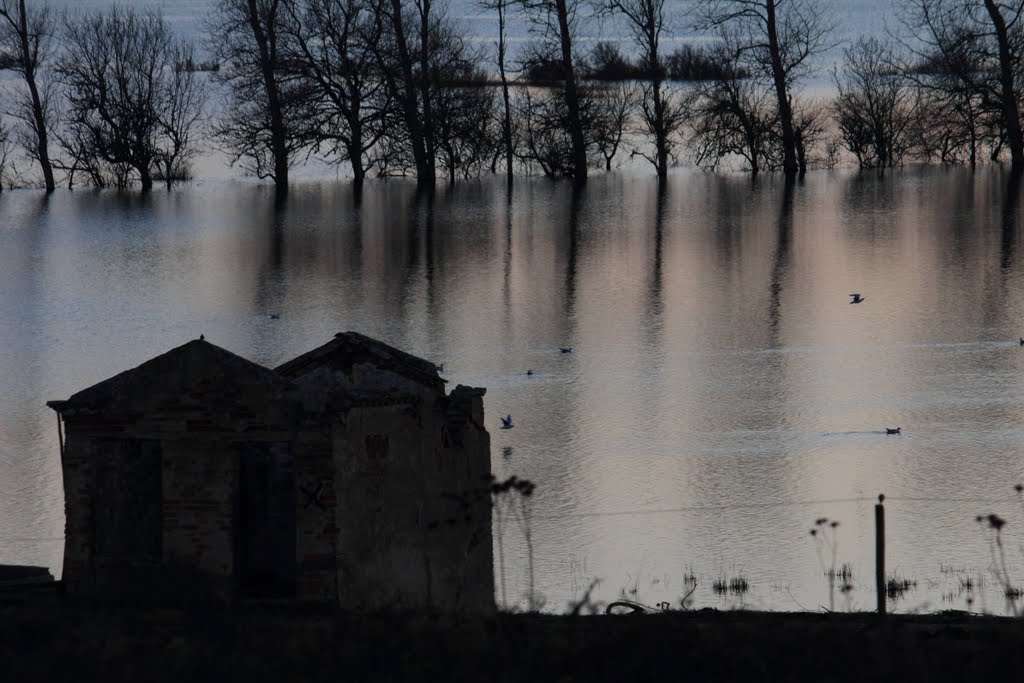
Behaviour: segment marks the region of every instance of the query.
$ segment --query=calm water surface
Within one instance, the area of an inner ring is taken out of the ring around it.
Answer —
[[[62,554],[63,506],[55,415],[43,406],[202,334],[215,343],[271,367],[330,339],[337,330],[358,330],[445,365],[450,382],[485,386],[494,470],[536,481],[531,520],[537,589],[557,611],[599,578],[594,598],[607,601],[625,593],[649,603],[680,598],[690,573],[698,578],[695,605],[796,609],[828,605],[827,583],[809,529],[819,515],[839,520],[837,560],[852,564],[854,590],[837,599],[836,608],[872,608],[872,499],[887,494],[889,567],[917,583],[895,609],[965,608],[960,578],[991,579],[988,538],[974,517],[992,511],[1008,516],[1012,566],[1024,580],[1024,515],[1011,486],[1024,478],[1024,301],[1019,253],[1021,187],[1001,174],[926,170],[879,177],[819,173],[788,189],[780,180],[678,172],[661,192],[653,178],[625,175],[597,177],[582,191],[541,180],[519,180],[510,201],[501,182],[462,185],[419,196],[408,182],[369,183],[359,198],[346,183],[301,184],[282,207],[267,187],[228,180],[150,195],[58,191],[49,201],[35,191],[4,192],[0,206],[0,562],[44,564],[59,572]],[[505,595],[520,605],[528,582],[523,535],[515,522],[505,522]],[[747,595],[719,597],[712,591],[713,580],[741,575],[751,584]],[[974,595],[973,609],[1003,610],[1001,594],[992,584]],[[499,431],[498,415],[513,414],[516,429]],[[847,303],[851,291],[867,296],[860,306]],[[880,433],[899,425],[903,436]]]
[[[814,0],[834,25],[831,42],[837,44],[824,62],[829,63],[841,59],[841,46],[852,42],[862,35],[884,36],[888,26],[900,32],[897,15],[903,0]],[[174,29],[200,44],[205,39],[207,18],[218,0],[134,0],[129,4],[138,11],[160,11]],[[482,3],[471,0],[447,0],[447,15],[462,25],[468,39],[490,49],[492,53],[498,30],[497,12],[480,7]],[[666,0],[666,22],[668,30],[662,44],[673,50],[677,43],[691,43],[706,39],[708,34],[695,29],[695,7],[699,0]],[[620,41],[623,51],[631,52],[635,46],[621,21],[607,18],[583,21],[576,43],[585,49],[598,40]],[[512,56],[517,56],[519,47],[532,39],[525,21],[516,8],[510,8],[507,29]],[[85,12],[106,11],[111,5],[110,0],[47,0],[49,5],[59,11]],[[588,15],[585,4],[581,15]],[[199,44],[200,52],[206,48]]]

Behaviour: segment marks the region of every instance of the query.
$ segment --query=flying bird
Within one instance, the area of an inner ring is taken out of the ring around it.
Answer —
[[[268,315],[269,320],[270,319],[275,320],[280,318],[280,315],[276,313],[272,313]]]
[[[901,427],[898,427],[894,428],[886,428],[886,434],[889,435],[901,435]]]
[[[512,419],[510,414],[506,417],[500,418],[502,425],[501,429],[509,429],[513,428]]]
[[[533,369],[529,369],[526,374],[528,375],[526,376],[531,376],[534,374],[532,370]]]
[[[852,304],[858,304],[864,301],[866,297],[862,297],[860,293],[851,293],[849,296],[852,298],[850,302]]]
[[[570,353],[572,352],[572,348],[571,346],[569,347],[559,347],[560,352],[564,354],[565,353]]]

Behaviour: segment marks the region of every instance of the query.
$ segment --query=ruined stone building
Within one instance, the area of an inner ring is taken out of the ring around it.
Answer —
[[[489,613],[494,610],[490,499],[486,492],[490,470],[489,435],[483,425],[483,389],[460,386],[448,393],[433,364],[351,331],[271,371],[201,339],[190,342],[61,401],[48,403],[60,415],[66,522],[63,581],[67,597],[104,602],[233,603],[257,599],[334,604],[345,609],[432,609]]]

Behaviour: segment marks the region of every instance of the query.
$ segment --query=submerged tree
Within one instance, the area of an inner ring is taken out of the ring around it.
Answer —
[[[498,18],[498,40],[496,48],[496,61],[502,92],[502,149],[504,153],[506,164],[506,176],[508,184],[511,185],[514,177],[514,151],[512,125],[512,109],[506,61],[506,12],[510,0],[479,0],[482,7],[496,10]]]
[[[410,151],[418,183],[433,184],[436,178],[436,155],[432,101],[430,60],[431,54],[431,38],[437,31],[437,16],[433,13],[432,0],[414,0],[409,8],[400,0],[378,0],[377,7],[384,28],[376,54],[379,67],[404,127],[404,134]],[[392,147],[399,152],[402,146],[392,139]]]
[[[55,26],[49,8],[45,3],[28,9],[24,0],[0,0],[0,53],[9,56],[8,67],[19,74],[24,82],[26,91],[13,96],[14,109],[9,113],[24,125],[28,133],[23,138],[23,145],[30,158],[38,163],[42,172],[46,191],[51,193],[55,188],[54,175],[49,153],[48,129],[52,122],[52,94],[49,81],[43,80],[39,72],[48,63]]]
[[[629,29],[640,50],[641,70],[649,81],[644,83],[641,100],[641,118],[645,132],[654,138],[654,157],[643,156],[654,165],[659,178],[666,177],[674,145],[673,136],[683,121],[683,108],[664,91],[665,68],[660,51],[661,37],[665,30],[665,0],[604,0],[606,11],[619,14],[626,18]]]
[[[1021,130],[1020,115],[1021,84],[1024,80],[1022,21],[1024,1],[1000,2],[993,0],[912,0],[900,18],[913,35],[913,40],[904,41],[907,48],[921,63],[907,71],[922,88],[929,90],[932,99],[941,99],[959,115],[969,115],[963,122],[972,125],[985,118],[984,112],[997,114],[999,130],[992,157],[998,156],[1004,143],[1009,150],[1011,163],[1015,168],[1024,167],[1024,135]],[[966,133],[976,140],[979,132],[975,129]],[[973,143],[970,157],[974,162]]]
[[[716,61],[723,66],[718,78],[698,83],[688,114],[692,128],[689,144],[693,150],[695,163],[700,167],[716,169],[729,157],[734,156],[745,160],[752,175],[757,175],[763,168],[775,168],[778,163],[775,131],[778,116],[772,95],[762,82],[742,76],[739,65],[740,53],[732,47],[730,38],[724,34],[723,41],[714,51]],[[794,159],[796,154],[794,139]]]
[[[175,37],[159,14],[140,14],[115,6],[107,13],[68,18],[65,23],[65,56],[56,66],[56,71],[67,91],[67,109],[60,145],[71,160],[61,164],[72,176],[76,170],[86,170],[94,183],[104,185],[109,181],[121,187],[137,178],[144,190],[151,190],[155,173],[172,171],[191,152],[192,132],[201,113],[202,97],[193,73],[181,68],[178,61],[191,54],[191,47]]]
[[[828,37],[833,27],[825,18],[818,0],[701,0],[701,27],[725,29],[742,38],[737,47],[743,65],[749,67],[752,72],[766,78],[773,88],[778,117],[779,135],[783,154],[782,169],[788,174],[806,171],[806,165],[801,165],[797,149],[798,143],[791,99],[795,83],[807,71],[811,59],[828,48]]]
[[[546,88],[535,92],[525,91],[517,109],[517,129],[521,131],[522,139],[516,154],[529,170],[537,166],[546,177],[575,177],[575,161],[574,142],[571,135],[570,110],[563,88]],[[632,87],[624,84],[602,85],[582,84],[578,90],[579,118],[579,131],[583,139],[585,157],[589,166],[610,169],[624,139],[633,100]]]
[[[495,156],[495,97],[486,84],[486,75],[477,67],[480,57],[445,13],[443,6],[434,7],[430,0],[417,0],[404,9],[398,1],[385,0],[377,5],[383,31],[376,51],[377,67],[391,105],[382,140],[382,169],[388,173],[414,170],[418,183],[429,185],[435,183],[438,167],[447,172],[449,181],[479,171]]]
[[[162,178],[169,190],[174,181],[188,179],[190,175],[190,162],[198,152],[194,143],[200,127],[206,117],[205,101],[208,94],[207,86],[196,74],[194,68],[194,48],[192,44],[178,41],[172,47],[171,58],[172,70],[164,73],[165,85],[161,92],[160,111],[158,127],[164,141],[158,150],[157,162]]]
[[[898,166],[912,149],[918,116],[918,94],[905,77],[894,68],[897,60],[891,48],[875,38],[862,39],[845,51],[845,59],[842,72],[835,75],[837,94],[832,107],[842,143],[856,157],[860,168],[881,168]]]
[[[564,172],[578,181],[584,181],[587,177],[587,145],[583,120],[583,105],[575,62],[574,43],[579,26],[581,10],[585,0],[516,0],[517,4],[522,8],[534,34],[541,42],[540,53],[553,57],[552,62],[558,65],[562,92],[552,104],[562,109],[564,127],[570,143],[571,164]]]
[[[461,37],[449,26],[439,34],[438,48],[431,60],[434,77],[432,102],[437,164],[447,172],[449,182],[455,182],[457,177],[467,178],[482,172],[501,151],[500,137],[496,124],[498,120],[495,93],[487,84],[487,74],[475,65],[479,62],[477,55],[471,52]]]
[[[9,181],[8,173],[11,150],[10,135],[8,130],[4,125],[2,120],[0,120],[0,192],[2,192],[5,184]]]
[[[609,172],[627,131],[627,124],[635,105],[636,96],[633,88],[630,84],[619,83],[606,85],[602,87],[586,86],[583,93],[585,138],[590,145],[596,148],[604,162],[604,170]]]
[[[283,0],[218,0],[209,22],[209,42],[211,51],[225,66],[217,77],[229,87],[229,102],[214,131],[232,154],[232,161],[262,179],[272,179],[279,190],[286,190],[289,182],[289,170],[297,153],[305,144],[302,124],[306,121],[307,85],[297,80],[294,70],[286,70],[283,23],[288,19]]]
[[[287,36],[285,68],[292,78],[308,82],[305,89],[310,95],[307,110],[308,138],[315,148],[350,163],[355,184],[360,185],[375,162],[373,151],[384,132],[387,102],[383,81],[378,70],[375,51],[382,32],[380,19],[369,0],[286,0],[285,7],[289,16],[282,29]]]

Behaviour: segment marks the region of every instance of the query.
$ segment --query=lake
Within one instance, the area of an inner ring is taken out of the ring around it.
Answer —
[[[788,188],[780,178],[674,171],[663,190],[645,173],[596,176],[583,190],[541,179],[518,179],[510,199],[502,181],[487,179],[417,195],[414,182],[369,181],[359,197],[345,182],[300,182],[284,205],[275,205],[272,187],[236,180],[200,182],[148,196],[86,191],[0,193],[0,560],[61,568],[63,503],[55,414],[44,406],[205,333],[209,341],[270,367],[329,340],[339,330],[357,330],[444,365],[449,382],[483,386],[495,473],[528,478],[538,486],[529,508],[537,592],[558,612],[599,579],[592,598],[678,602],[697,578],[692,605],[782,610],[827,608],[832,550],[808,533],[819,516],[836,520],[836,566],[850,563],[853,590],[835,594],[836,609],[873,609],[874,497],[886,494],[888,567],[917,585],[891,604],[895,610],[966,608],[1003,611],[1002,589],[993,580],[989,533],[974,517],[994,511],[1006,517],[1011,579],[1024,578],[1024,508],[1011,487],[1024,479],[1024,293],[1020,257],[1020,184],[997,170],[971,172],[931,168],[885,175],[815,172]],[[498,593],[511,606],[523,606],[529,580],[523,529],[506,516],[498,528],[505,554]],[[748,592],[716,594],[714,583],[746,578]],[[501,431],[498,417],[512,413],[516,428]]]
[[[834,41],[836,47],[825,64],[841,59],[841,47],[854,41],[861,35],[885,36],[887,27],[891,27],[896,33],[901,33],[897,19],[897,0],[812,0],[835,22]],[[159,11],[179,33],[200,44],[205,38],[205,20],[217,0],[134,0],[130,5],[138,11]],[[464,35],[470,40],[490,49],[492,53],[498,30],[497,12],[483,8],[472,0],[447,0],[448,15],[464,27]],[[666,19],[669,30],[663,42],[671,50],[679,43],[690,43],[706,39],[707,35],[694,29],[693,12],[698,0],[666,0]],[[614,19],[594,19],[586,21],[581,27],[579,41],[585,47],[599,40],[621,41],[623,51],[631,51],[635,41],[626,37],[622,23]],[[88,12],[107,10],[112,3],[108,0],[48,0],[48,4],[58,11]],[[530,40],[527,23],[513,7],[510,11],[507,29],[513,55],[518,46]]]

